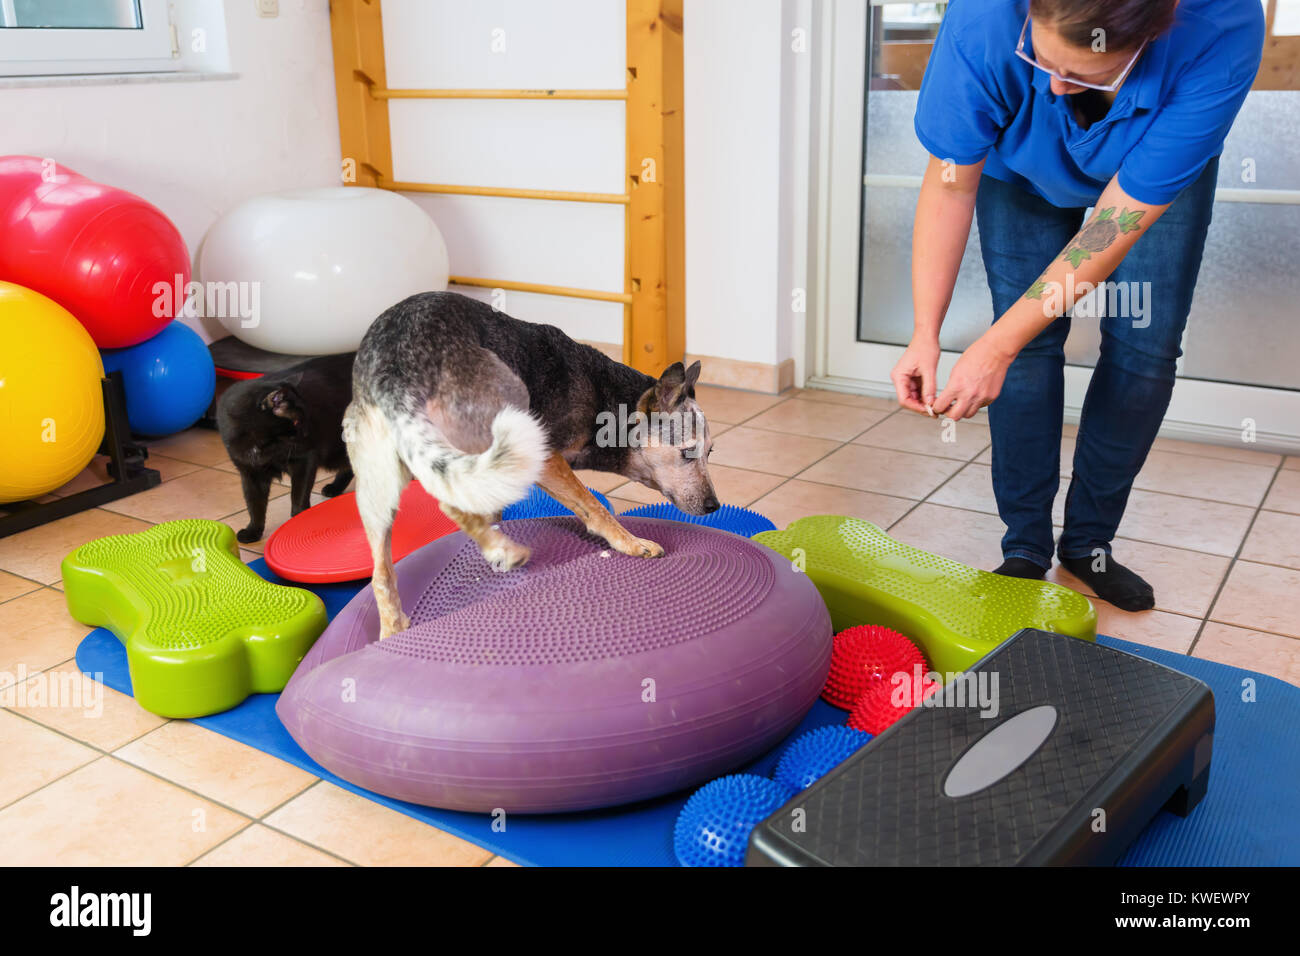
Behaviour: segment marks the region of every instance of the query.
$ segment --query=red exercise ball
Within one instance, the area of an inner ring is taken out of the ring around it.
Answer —
[[[44,179],[61,178],[78,175],[50,160],[44,160],[26,156],[0,156],[0,221],[7,220],[7,211],[16,200],[24,197]]]
[[[100,348],[119,348],[138,344],[158,334],[173,319],[176,283],[183,289],[190,279],[190,256],[180,232],[159,209],[134,194],[92,181],[62,166],[34,157],[0,157],[0,278],[39,292],[63,306],[79,320]]]
[[[918,664],[924,673],[927,665],[922,653],[909,639],[895,631],[881,626],[862,625],[847,629],[834,636],[829,674],[822,693],[822,698],[833,705],[849,711],[873,683],[883,682],[887,684],[894,674],[901,671],[911,675]]]

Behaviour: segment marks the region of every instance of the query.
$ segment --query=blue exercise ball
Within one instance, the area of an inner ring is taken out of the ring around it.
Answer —
[[[207,346],[196,332],[180,322],[172,321],[160,333],[141,343],[127,348],[101,350],[105,372],[121,371],[126,400],[128,422],[133,433],[154,437],[176,433],[193,425],[211,405],[215,390],[215,367]]]

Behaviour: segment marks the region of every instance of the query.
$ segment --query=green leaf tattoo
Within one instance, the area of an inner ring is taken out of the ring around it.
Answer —
[[[1119,218],[1119,225],[1121,232],[1126,233],[1139,229],[1138,222],[1145,214],[1145,210],[1140,210],[1130,211],[1126,210]]]
[[[1046,284],[1044,280],[1040,279],[1033,284],[1025,294],[1024,298],[1029,299],[1041,299],[1046,288]]]
[[[1084,248],[1077,246],[1067,251],[1065,257],[1070,263],[1073,268],[1077,269],[1083,261],[1091,259],[1091,252]]]

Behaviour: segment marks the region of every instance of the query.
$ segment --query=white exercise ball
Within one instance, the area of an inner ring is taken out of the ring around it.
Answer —
[[[445,243],[434,221],[415,203],[393,192],[364,187],[336,187],[293,190],[249,199],[234,208],[210,228],[200,249],[198,268],[205,298],[204,313],[218,318],[229,332],[248,344],[277,354],[330,355],[355,350],[367,328],[385,309],[414,293],[446,290],[449,268]]]

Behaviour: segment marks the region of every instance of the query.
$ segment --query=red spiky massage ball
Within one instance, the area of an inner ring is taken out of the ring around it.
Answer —
[[[914,678],[910,678],[906,690],[899,692],[899,702],[895,703],[894,695],[899,686],[890,680],[875,681],[859,699],[851,711],[847,723],[848,727],[875,735],[881,733],[914,708],[923,700],[938,691],[941,686],[939,682],[925,677],[923,672],[918,696]]]
[[[900,671],[911,675],[918,664],[924,672],[927,668],[925,658],[915,644],[897,632],[881,626],[864,625],[849,628],[834,636],[829,674],[822,692],[822,698],[840,709],[851,710],[873,683],[881,682],[888,685],[890,676]]]

